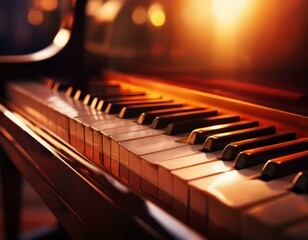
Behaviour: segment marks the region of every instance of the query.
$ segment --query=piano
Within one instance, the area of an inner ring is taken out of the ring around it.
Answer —
[[[308,239],[308,109],[307,94],[308,32],[307,1],[300,0],[245,1],[241,0],[141,1],[107,0],[49,1],[55,5],[43,5],[43,1],[33,1],[34,10],[50,16],[43,11],[54,11],[58,29],[46,47],[33,53],[19,53],[0,57],[0,77],[3,85],[0,109],[1,174],[7,239],[18,239],[19,231],[18,227],[21,204],[20,192],[22,176],[27,179],[72,239]],[[27,20],[37,27],[41,24],[37,18],[31,19]]]

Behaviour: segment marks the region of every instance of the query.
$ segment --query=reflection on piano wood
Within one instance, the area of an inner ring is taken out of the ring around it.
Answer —
[[[205,93],[168,85],[147,79],[106,72],[107,82],[89,82],[89,90],[85,92],[49,79],[44,86],[34,82],[8,83],[8,100],[10,108],[56,138],[69,148],[81,154],[88,161],[82,161],[92,170],[99,166],[138,195],[151,200],[206,237],[217,239],[223,237],[230,237],[246,239],[291,239],[308,237],[308,188],[307,181],[308,158],[307,117],[293,114],[242,102]]]

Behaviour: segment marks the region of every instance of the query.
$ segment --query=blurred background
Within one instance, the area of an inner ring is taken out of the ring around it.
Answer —
[[[21,215],[20,230],[20,240],[53,240],[70,239],[62,230],[59,226],[57,220],[50,211],[41,200],[37,194],[33,189],[27,182],[26,180],[23,180],[22,197]],[[0,199],[0,239],[5,239],[3,220],[2,197]],[[0,196],[2,196],[2,188],[0,186]]]

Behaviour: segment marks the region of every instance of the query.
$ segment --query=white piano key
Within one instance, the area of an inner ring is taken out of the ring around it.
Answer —
[[[114,129],[122,127],[138,125],[132,120],[130,119],[123,119],[115,118],[118,119],[114,121],[112,120],[108,120],[97,123],[85,128],[85,131],[89,131],[93,134],[92,139],[93,137],[93,148],[96,146],[99,148],[93,150],[93,154],[95,155],[95,161],[97,161],[101,162],[106,169],[110,171],[110,150],[106,151],[109,147],[104,147],[103,140],[104,130],[109,129]],[[103,154],[100,157],[99,154]]]
[[[152,179],[152,184],[156,184],[158,187],[158,199],[167,206],[171,206],[172,201],[173,189],[173,175],[172,171],[173,171],[193,166],[213,161],[217,161],[217,157],[221,155],[221,151],[217,151],[219,152],[207,153],[199,152],[195,154],[182,157],[178,157],[170,160],[162,161],[157,163],[158,167],[158,171],[156,179]],[[148,164],[142,164],[142,175],[144,179],[148,179],[150,182],[150,176],[145,176],[145,170],[143,166],[150,165]],[[225,163],[226,165],[230,165],[232,168],[232,164]],[[224,163],[217,163],[217,165],[224,164]],[[151,172],[149,170],[148,174]]]
[[[110,136],[111,140],[111,147],[108,149],[103,149],[105,150],[107,155],[113,156],[112,157],[112,161],[114,165],[119,165],[119,172],[120,178],[124,181],[128,183],[128,157],[123,157],[123,161],[121,156],[120,155],[126,156],[127,154],[128,153],[123,150],[120,154],[121,149],[120,148],[120,144],[124,142],[142,139],[153,136],[163,136],[164,131],[163,130],[159,130],[148,128],[147,129],[140,131],[136,131],[128,133],[117,134],[112,136]],[[110,153],[109,153],[106,151],[110,151]],[[122,175],[121,177],[121,173],[122,171]],[[121,163],[120,161],[121,158]]]
[[[123,168],[125,171],[122,173],[128,173],[129,183],[133,188],[140,189],[141,164],[141,156],[147,154],[180,147],[187,145],[186,141],[181,141],[187,137],[187,134],[180,135],[176,136],[170,136],[163,134],[159,135],[148,137],[127,141],[119,142],[118,140],[119,145],[119,149],[120,168]],[[121,178],[127,178],[127,176],[122,177]],[[128,172],[124,169],[127,168]],[[113,147],[111,151],[114,151]]]
[[[82,116],[79,115],[75,116],[70,116],[69,119],[69,124],[70,142],[73,146],[79,150],[79,149],[77,145],[78,140],[80,145],[81,144],[85,141],[83,136],[85,135],[84,130],[84,125],[88,126],[93,122],[112,121],[116,121],[112,118],[108,117],[104,114],[98,111],[96,112],[92,112],[92,111],[85,114],[81,114]]]
[[[111,171],[115,176],[119,176],[119,162],[117,159],[117,157],[112,155],[111,148],[111,136],[117,135],[120,134],[144,130],[149,129],[149,126],[134,124],[135,125],[131,125],[122,127],[107,129],[106,129],[100,132],[103,136],[103,153],[106,157],[104,158],[106,163],[107,162],[109,157],[109,163]]]
[[[101,125],[106,125],[108,127],[112,122],[112,126],[113,128],[114,124],[118,125],[118,124],[122,125],[120,119],[116,117],[111,115],[108,117],[105,116],[109,114],[102,113],[104,114],[99,114],[102,116],[100,117],[92,116],[88,116],[88,118],[83,117],[83,120],[80,120],[80,118],[75,118],[76,122],[77,138],[77,143],[79,134],[78,136],[78,131],[84,131],[84,138],[85,136],[84,143],[84,153],[87,157],[91,159],[95,157],[93,157],[94,147],[94,132],[96,131],[100,131],[93,127],[93,125],[98,125],[98,123],[101,128],[103,126]],[[132,122],[130,122],[126,125],[128,125]],[[82,140],[83,139],[79,139],[81,142]]]
[[[202,148],[202,145],[189,145],[183,147],[161,151],[154,153],[141,156],[141,190],[145,193],[155,198],[158,198],[158,173],[159,163],[163,162],[169,159],[179,158],[183,156],[196,154],[200,153],[200,149]]]
[[[92,158],[94,162],[100,165],[104,164],[103,163],[103,141],[101,132],[97,130],[93,129],[93,158]]]
[[[244,239],[276,239],[278,233],[284,232],[284,234],[289,234],[291,229],[293,228],[292,224],[306,218],[308,220],[308,195],[301,195],[290,192],[289,194],[280,198],[256,206],[246,211],[243,218],[242,237]]]
[[[171,171],[172,179],[172,190],[171,188],[172,196],[172,208],[175,214],[183,220],[187,220],[188,209],[189,195],[189,189],[188,182],[200,178],[222,173],[227,171],[232,170],[233,164],[232,162],[225,162],[214,158],[205,163],[177,170]],[[211,162],[209,161],[214,160]]]
[[[289,176],[279,179],[267,182],[257,179],[252,178],[261,169],[257,170],[258,166],[238,171],[234,170],[209,177],[196,180],[189,183],[190,189],[190,211],[189,220],[192,225],[197,220],[207,219],[208,222],[203,222],[205,228],[209,230],[217,228],[227,232],[231,236],[236,237],[241,234],[242,222],[241,220],[246,209],[262,202],[270,200],[288,194],[288,189],[294,176]],[[198,206],[198,204],[204,202],[206,206]]]

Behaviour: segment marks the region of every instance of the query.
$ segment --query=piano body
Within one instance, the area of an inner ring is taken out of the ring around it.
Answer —
[[[63,13],[59,31],[47,48],[33,54],[0,57],[0,78],[5,87],[0,106],[1,171],[7,239],[18,238],[18,223],[21,204],[20,199],[21,177],[25,177],[73,239],[258,239],[308,239],[308,138],[307,97],[308,31],[307,2],[303,0],[271,1],[214,0],[160,1],[89,0],[85,1],[63,1],[72,5],[74,10]]]

